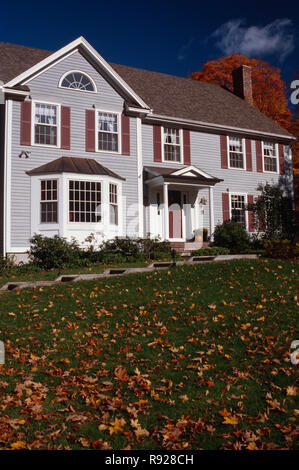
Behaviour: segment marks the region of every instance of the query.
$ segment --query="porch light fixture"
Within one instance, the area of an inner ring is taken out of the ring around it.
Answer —
[[[205,205],[207,204],[207,201],[205,197],[202,197],[200,200],[200,204]]]

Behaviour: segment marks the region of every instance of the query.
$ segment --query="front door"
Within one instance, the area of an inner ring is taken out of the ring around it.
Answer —
[[[173,191],[169,191],[168,197],[169,205],[169,239],[182,239],[182,209],[181,192],[172,190]]]

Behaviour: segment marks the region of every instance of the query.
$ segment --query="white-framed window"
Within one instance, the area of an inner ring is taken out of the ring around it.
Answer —
[[[108,112],[102,111],[97,111],[97,120],[96,124],[97,128],[97,150],[102,151],[115,153],[119,153],[120,147],[120,122],[119,113]]]
[[[162,152],[164,162],[165,161],[182,163],[182,130],[178,129],[163,127],[162,130],[162,143],[163,147]]]
[[[114,225],[118,225],[118,196],[117,185],[110,182],[109,187],[109,212],[110,224]]]
[[[40,223],[58,223],[58,181],[55,179],[46,179],[40,181]]]
[[[59,105],[48,103],[34,102],[33,123],[33,127],[32,131],[33,135],[32,142],[36,145],[57,147],[59,140],[59,115],[60,109]]]
[[[92,223],[96,223],[101,222],[102,217],[101,214],[101,201],[102,193],[101,182],[92,181],[70,180],[69,183],[69,222]]]
[[[229,164],[229,168],[245,169],[244,146],[244,139],[239,137],[233,136],[228,136],[228,142]]]
[[[264,172],[278,173],[278,149],[276,144],[272,142],[263,142],[263,168]]]
[[[68,72],[62,76],[60,80],[59,87],[72,89],[81,91],[90,92],[96,92],[96,87],[94,81],[85,73],[77,70],[73,70]]]
[[[247,202],[247,195],[245,194],[235,194],[231,193],[230,196],[230,219],[243,225],[246,230],[247,226],[246,210],[245,210]]]

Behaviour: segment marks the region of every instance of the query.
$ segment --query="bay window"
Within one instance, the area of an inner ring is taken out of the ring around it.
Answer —
[[[79,222],[96,223],[101,221],[101,183],[93,181],[80,181],[76,180],[74,181],[69,181],[69,222]]]
[[[118,225],[118,204],[117,189],[117,185],[115,184],[110,183],[109,186],[109,206],[110,220],[110,224],[114,225]]]
[[[41,192],[40,211],[40,223],[57,223],[58,219],[58,195],[57,180],[52,180],[42,180],[40,183]]]

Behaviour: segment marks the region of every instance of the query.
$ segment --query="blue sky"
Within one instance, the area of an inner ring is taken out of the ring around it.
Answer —
[[[109,0],[93,2],[53,1],[49,2],[4,2],[1,6],[0,31],[0,40],[45,49],[56,50],[82,34],[108,61],[186,77],[192,71],[200,70],[205,62],[235,52],[240,52],[250,57],[262,58],[281,68],[284,80],[289,82],[299,68],[298,51],[299,29],[299,2],[282,2],[264,1],[256,2],[224,1],[176,1],[127,1]]]

